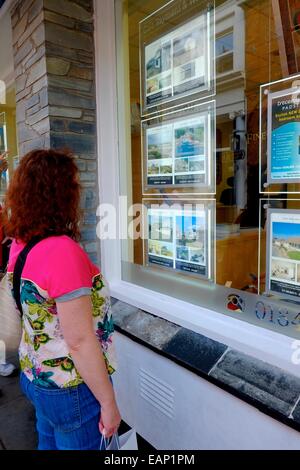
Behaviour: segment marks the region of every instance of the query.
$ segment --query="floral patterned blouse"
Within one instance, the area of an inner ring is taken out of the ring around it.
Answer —
[[[85,252],[75,241],[66,236],[58,236],[45,239],[35,246],[29,254],[23,272],[21,282],[21,301],[23,310],[22,331],[22,337],[19,349],[19,355],[21,368],[30,381],[44,387],[53,387],[60,388],[78,385],[84,382],[75,366],[62,333],[57,312],[57,303],[75,299],[85,295],[91,295],[93,310],[94,329],[104,356],[109,375],[115,371],[115,365],[113,341],[113,324],[109,292],[106,282],[96,266],[92,264]],[[11,248],[8,268],[9,280],[12,289],[12,275],[16,260],[25,245],[20,242],[14,241]]]

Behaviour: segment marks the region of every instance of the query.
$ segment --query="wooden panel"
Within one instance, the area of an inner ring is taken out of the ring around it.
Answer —
[[[222,240],[217,240],[216,254],[217,268],[217,284],[224,285],[228,282],[232,282],[233,287],[242,289],[251,282],[250,274],[258,274],[258,258],[259,230],[257,229],[241,231],[240,234],[234,235]],[[261,266],[265,266],[265,258],[261,262]],[[261,253],[265,257],[265,252]],[[265,233],[263,233],[263,238],[265,237]]]

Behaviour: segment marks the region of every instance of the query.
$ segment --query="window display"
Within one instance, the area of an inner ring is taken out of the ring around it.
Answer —
[[[213,34],[212,27],[213,7],[202,1],[193,3],[201,3],[206,6],[202,13],[195,18],[173,27],[175,23],[167,21],[170,15],[168,4],[164,10],[158,10],[156,14],[144,19],[140,24],[141,44],[141,92],[143,107],[143,112],[156,112],[155,107],[194,94],[204,92],[208,95],[212,94],[213,70],[211,59],[214,50],[212,46]],[[165,25],[168,32],[157,37],[157,31],[152,34],[148,34],[154,23]]]
[[[283,183],[287,182],[298,182],[300,175],[300,102],[298,94],[299,91],[297,87],[291,89],[269,94],[268,99],[268,183],[279,182]]]
[[[145,225],[149,230],[149,240],[122,240],[122,279],[135,285],[251,322],[280,331],[287,322],[282,316],[283,311],[292,311],[289,326],[283,329],[288,334],[297,335],[293,309],[299,305],[298,288],[298,261],[270,253],[267,243],[267,210],[262,210],[261,202],[264,198],[271,209],[294,211],[300,210],[300,205],[291,201],[291,194],[300,194],[299,138],[300,134],[298,90],[300,81],[300,50],[299,29],[294,20],[298,2],[284,0],[286,7],[280,14],[272,0],[252,0],[245,2],[234,0],[142,0],[115,0],[118,6],[117,41],[118,115],[120,170],[120,194],[127,197],[125,209],[120,216],[132,223],[131,207],[155,200],[166,204],[161,214],[152,206]],[[172,212],[173,201],[181,203],[186,199],[193,204],[205,198],[216,208],[199,217],[184,213],[181,206]],[[285,293],[285,282],[292,291],[293,304]],[[199,238],[187,239],[193,225]],[[238,310],[232,304],[237,295],[241,298]],[[207,234],[204,245],[200,234],[204,226]],[[285,28],[291,18],[296,28]],[[286,202],[276,201],[284,194],[288,195]],[[284,263],[292,264],[294,268],[286,271]],[[266,305],[266,314],[256,305]],[[284,36],[278,34],[284,28]]]
[[[147,238],[145,244],[145,261],[147,265],[153,265],[195,275],[201,276],[207,279],[211,279],[213,275],[212,268],[213,233],[212,229],[213,217],[213,202],[199,202],[195,204],[176,203],[172,204],[166,202],[160,206],[157,204],[147,205],[147,214],[146,218],[148,225]]]
[[[268,193],[300,193],[300,188],[299,184],[300,178],[300,165],[299,161],[300,151],[300,74],[290,77],[265,84],[260,87],[260,168],[261,192]]]
[[[268,228],[267,247],[268,251],[267,260],[267,291],[279,295],[289,298],[296,299],[300,297],[300,210],[276,209],[268,209]]]
[[[188,187],[194,187],[194,193],[214,192],[214,178],[215,158],[214,137],[215,131],[214,127],[215,103],[211,102],[201,106],[190,107],[183,111],[170,113],[163,116],[142,122],[143,136],[143,165],[145,177],[144,182],[144,192],[156,188],[179,188],[188,193]]]

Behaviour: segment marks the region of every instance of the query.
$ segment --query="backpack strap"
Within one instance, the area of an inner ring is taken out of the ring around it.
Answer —
[[[13,274],[13,296],[19,311],[22,317],[23,312],[20,295],[21,281],[22,274],[26,261],[27,257],[30,252],[42,239],[41,237],[34,237],[24,248],[19,255],[16,262]]]

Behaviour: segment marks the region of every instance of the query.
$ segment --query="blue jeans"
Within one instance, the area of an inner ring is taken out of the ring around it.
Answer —
[[[84,383],[77,386],[59,389],[41,387],[28,380],[24,373],[21,373],[20,380],[21,389],[34,406],[36,412],[38,436],[39,440],[38,447],[39,450],[99,450],[101,443],[101,434],[99,430],[99,423],[101,410],[100,405],[88,387]]]

